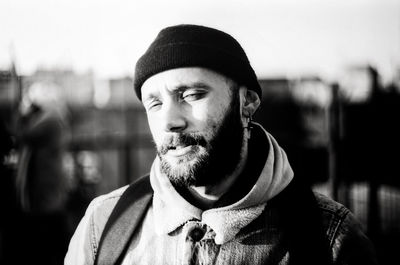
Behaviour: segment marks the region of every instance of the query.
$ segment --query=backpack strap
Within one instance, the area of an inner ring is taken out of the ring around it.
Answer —
[[[101,265],[121,264],[133,235],[143,219],[152,201],[153,192],[150,183],[149,175],[146,176],[139,179],[130,185],[121,196],[113,210],[106,224],[100,239],[96,255],[94,264]]]

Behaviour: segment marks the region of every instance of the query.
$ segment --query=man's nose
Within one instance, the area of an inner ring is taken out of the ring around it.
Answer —
[[[163,114],[165,131],[170,132],[180,132],[186,129],[187,125],[187,121],[183,111],[179,105],[173,102],[168,102],[170,103],[166,103],[163,105],[164,111],[163,109],[164,115]]]

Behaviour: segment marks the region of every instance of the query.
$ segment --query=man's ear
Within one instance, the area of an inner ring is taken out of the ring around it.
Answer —
[[[252,117],[258,108],[259,108],[261,101],[257,93],[253,90],[249,89],[245,86],[241,86],[240,88],[240,92],[242,105],[242,115],[245,117]]]

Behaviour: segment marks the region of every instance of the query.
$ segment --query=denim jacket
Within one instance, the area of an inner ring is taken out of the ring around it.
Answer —
[[[167,179],[157,171],[157,159],[154,164],[150,175],[151,185],[154,192],[153,200],[145,215],[144,219],[130,242],[122,264],[290,264],[296,255],[301,256],[303,260],[318,254],[320,242],[310,241],[315,218],[310,216],[309,203],[294,188],[293,173],[284,153],[273,138],[264,131],[265,138],[269,145],[267,158],[262,172],[249,193],[241,199],[230,205],[203,211],[190,204],[177,193]],[[314,193],[315,205],[318,211],[320,219],[315,226],[320,226],[329,254],[329,258],[333,264],[376,264],[374,253],[370,242],[363,232],[360,224],[349,210],[342,205],[318,193]],[[123,187],[115,191],[97,198],[91,203],[72,238],[64,264],[85,265],[94,264],[102,232],[112,210],[127,187]],[[288,190],[295,190],[290,196],[284,196]]]
[[[285,232],[280,230],[279,217],[276,209],[266,207],[265,211],[242,231],[231,241],[220,246],[212,244],[213,232],[206,228],[206,232],[203,238],[197,245],[204,247],[204,253],[218,253],[216,260],[204,264],[288,264],[289,258],[289,253],[283,239]],[[333,264],[376,264],[374,253],[370,242],[363,232],[360,224],[348,209],[323,195],[315,193],[319,207],[322,212],[324,229],[332,252]],[[65,260],[65,264],[84,265],[93,264],[102,231],[110,213],[126,186],[106,195],[99,197],[92,202],[77,229],[71,241]],[[186,234],[195,227],[204,225],[197,221],[188,222],[173,234],[159,239],[152,230],[152,208],[151,206],[144,222],[145,226],[141,228],[139,234],[143,235],[133,242],[123,264],[167,264],[165,255],[170,254],[170,260],[174,260],[173,264],[178,264],[179,260],[183,259],[179,253],[179,235]],[[156,251],[155,244],[160,249],[164,249],[164,255],[160,255],[161,251]],[[203,255],[201,259],[210,258]],[[150,263],[143,263],[146,259]],[[142,243],[141,248],[136,247]],[[134,254],[135,249],[139,255]],[[158,242],[150,247],[153,242]],[[141,261],[141,263],[130,263]],[[150,231],[149,235],[144,235]]]

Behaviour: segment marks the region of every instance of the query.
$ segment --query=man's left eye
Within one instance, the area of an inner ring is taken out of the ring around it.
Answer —
[[[182,93],[182,99],[186,101],[192,101],[197,100],[201,98],[206,94],[205,92],[195,91],[190,91]]]

